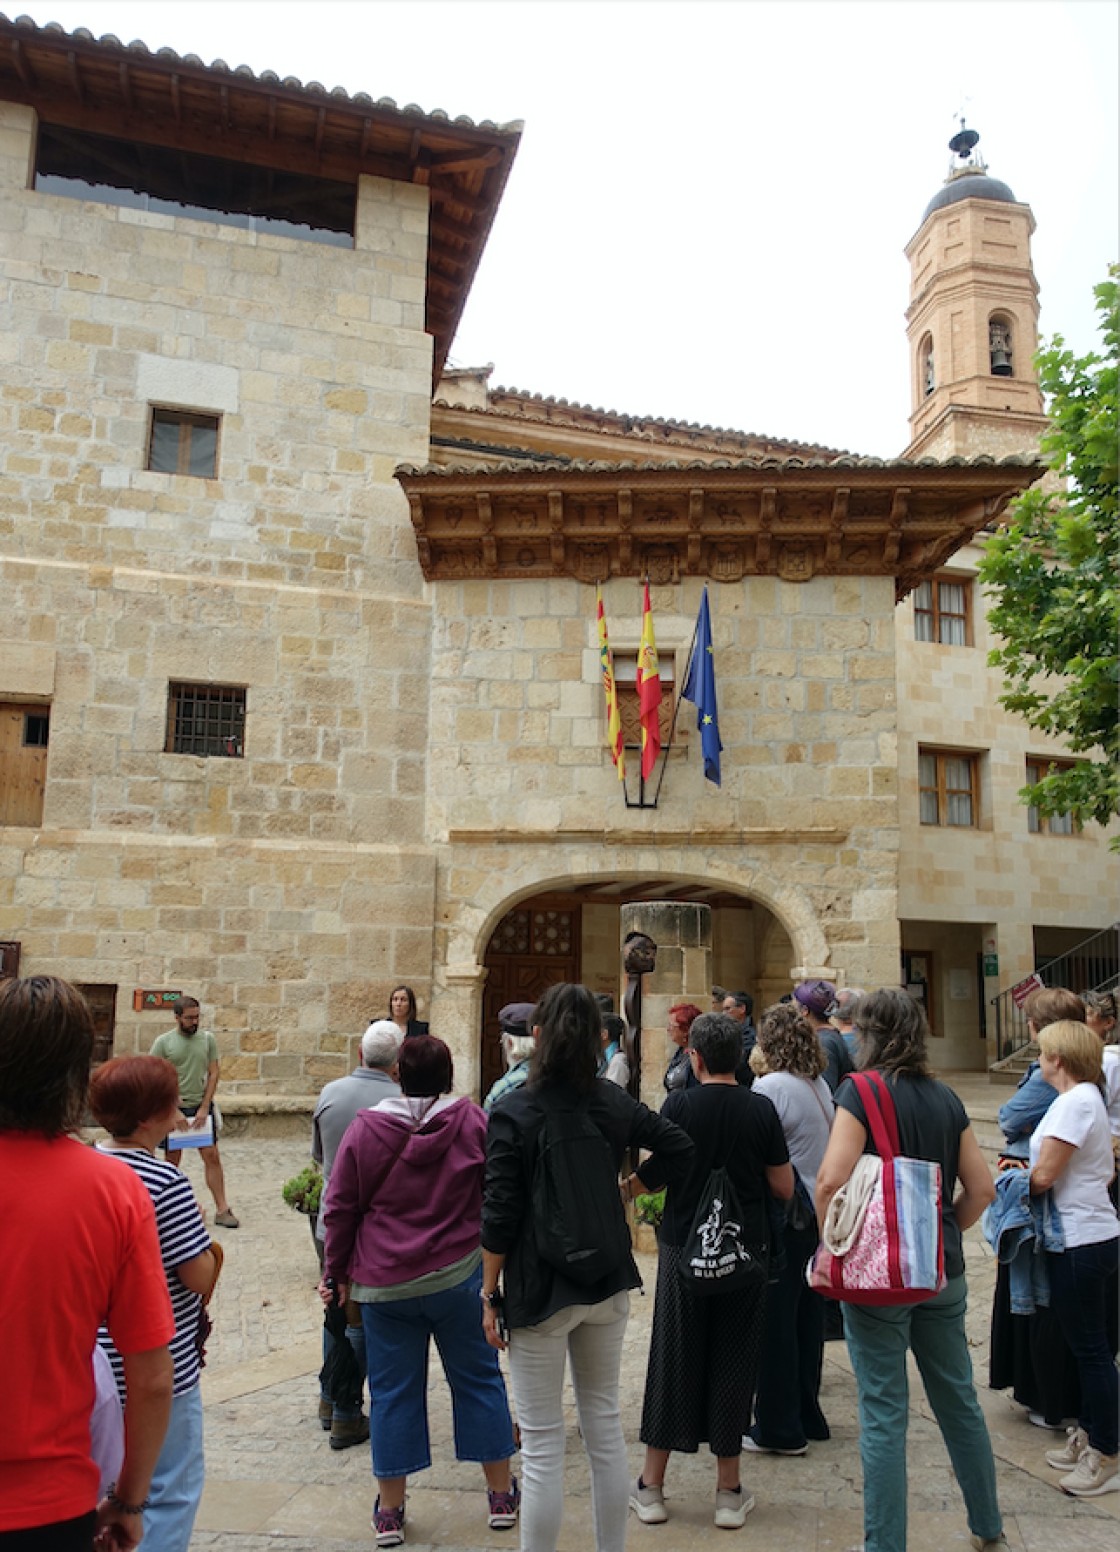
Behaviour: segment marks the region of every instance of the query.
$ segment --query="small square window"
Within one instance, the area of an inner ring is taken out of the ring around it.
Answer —
[[[153,408],[147,466],[150,471],[212,479],[216,478],[219,417],[176,410]]]
[[[46,748],[49,743],[49,714],[27,713],[24,717],[23,747]]]
[[[978,758],[975,754],[920,749],[918,759],[920,820],[921,824],[954,827],[978,827]]]
[[[972,645],[971,609],[972,605],[972,582],[970,578],[942,576],[919,584],[914,593],[914,623],[916,640],[958,646]]]
[[[214,757],[243,758],[246,706],[246,690],[241,687],[171,683],[169,689],[166,752]]]

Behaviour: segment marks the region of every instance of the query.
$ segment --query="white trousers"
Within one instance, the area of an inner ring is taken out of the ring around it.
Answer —
[[[566,1358],[570,1360],[579,1423],[590,1466],[592,1507],[596,1552],[625,1552],[630,1477],[619,1406],[619,1377],[623,1340],[629,1312],[629,1294],[624,1291],[594,1305],[578,1305],[563,1309],[536,1326],[513,1329],[509,1344],[510,1374],[521,1432],[522,1471],[521,1546],[524,1552],[556,1552],[563,1514],[565,1432],[563,1416],[563,1388]]]

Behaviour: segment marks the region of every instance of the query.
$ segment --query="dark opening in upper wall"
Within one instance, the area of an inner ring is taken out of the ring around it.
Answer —
[[[70,130],[43,123],[39,132],[35,188],[42,192],[217,223],[302,240],[347,247],[354,245],[356,186],[201,154]]]

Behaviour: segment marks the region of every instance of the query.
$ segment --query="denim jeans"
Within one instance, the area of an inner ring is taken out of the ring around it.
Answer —
[[[865,1552],[906,1552],[906,1433],[908,1418],[907,1348],[912,1350],[964,1498],[970,1531],[986,1540],[997,1539],[1002,1529],[991,1443],[975,1391],[964,1323],[967,1295],[964,1275],[949,1280],[946,1288],[927,1302],[906,1306],[844,1306],[845,1333],[858,1387],[861,1462],[863,1467]]]
[[[629,1312],[629,1294],[624,1291],[594,1305],[575,1305],[559,1311],[538,1325],[513,1329],[509,1345],[510,1372],[521,1432],[522,1472],[521,1546],[527,1552],[556,1552],[563,1510],[565,1429],[563,1410],[563,1388],[566,1359],[570,1361],[579,1424],[590,1467],[592,1507],[596,1552],[623,1552],[626,1538],[630,1475],[619,1407],[619,1378],[623,1339]]]
[[[816,1224],[800,1230],[784,1226],[785,1265],[767,1287],[764,1335],[761,1347],[752,1435],[758,1444],[777,1449],[800,1449],[810,1439],[821,1440],[829,1438],[829,1429],[818,1402],[822,1374],[824,1309],[821,1297],[805,1284],[805,1267],[817,1243]]]
[[[484,1462],[508,1460],[515,1449],[507,1397],[496,1351],[487,1344],[482,1328],[481,1266],[452,1289],[436,1294],[361,1305],[368,1366],[372,1460],[375,1476],[385,1479],[410,1475],[431,1465],[427,1407],[429,1340],[434,1338],[452,1395],[455,1451],[457,1459]]]
[[[1046,1258],[1050,1276],[1051,1306],[1077,1363],[1081,1389],[1080,1425],[1088,1434],[1090,1446],[1105,1455],[1116,1456],[1118,1447],[1118,1376],[1106,1330],[1106,1290],[1109,1278],[1117,1271],[1120,1240],[1115,1238],[1092,1244],[1067,1248],[1060,1254],[1048,1253]]]
[[[173,1399],[167,1433],[153,1474],[149,1495],[151,1506],[144,1514],[144,1545],[157,1552],[187,1552],[204,1483],[203,1418],[200,1384],[195,1384],[188,1392]]]
[[[363,1325],[352,1326],[348,1324],[346,1330],[346,1336],[362,1374],[367,1372],[365,1333]],[[360,1402],[357,1407],[350,1409],[333,1404],[333,1420],[344,1421],[353,1421],[361,1416]],[[322,1350],[324,1366],[334,1347],[335,1339],[328,1328],[324,1324],[322,1340]],[[331,1399],[321,1384],[320,1394],[323,1401]]]

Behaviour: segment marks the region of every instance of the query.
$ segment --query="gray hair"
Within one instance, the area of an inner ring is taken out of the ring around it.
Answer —
[[[851,986],[838,989],[835,996],[834,1016],[845,1022],[851,1022],[853,1009],[856,1002],[867,993],[863,988]]]
[[[519,1063],[532,1057],[536,1049],[536,1041],[531,1034],[521,1035],[503,1031],[501,1037],[501,1042],[506,1057],[507,1067],[511,1068]]]
[[[398,1027],[392,1020],[380,1019],[370,1023],[361,1040],[361,1050],[363,1062],[366,1067],[387,1070],[397,1061],[402,1037]]]

